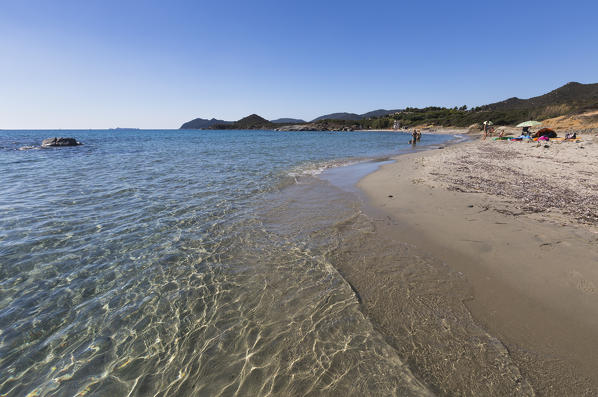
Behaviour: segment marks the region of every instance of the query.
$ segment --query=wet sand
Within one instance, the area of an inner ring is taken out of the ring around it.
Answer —
[[[435,150],[398,156],[395,163],[385,165],[360,181],[358,185],[366,195],[376,222],[376,232],[400,244],[406,243],[433,256],[438,263],[447,264],[447,273],[461,275],[466,287],[454,289],[453,297],[468,309],[464,312],[452,310],[454,316],[467,317],[471,312],[472,322],[500,341],[516,369],[512,368],[496,378],[485,378],[482,372],[467,374],[469,366],[461,363],[476,361],[473,349],[463,349],[461,359],[449,355],[451,339],[437,339],[437,344],[426,343],[427,354],[445,356],[455,370],[452,376],[463,378],[457,386],[446,379],[445,371],[421,366],[419,374],[417,357],[409,361],[417,374],[441,394],[475,394],[475,390],[488,395],[530,394],[545,395],[598,395],[598,249],[598,138],[586,135],[583,144],[568,143],[552,144],[548,148],[531,143],[484,141],[478,140]],[[391,342],[398,337],[393,328],[374,315],[374,321]],[[370,315],[375,312],[376,302],[371,302],[366,310]],[[388,322],[399,321],[401,317],[388,314]],[[444,289],[447,297],[441,304],[450,299],[451,289]],[[392,302],[384,309],[393,311]]]

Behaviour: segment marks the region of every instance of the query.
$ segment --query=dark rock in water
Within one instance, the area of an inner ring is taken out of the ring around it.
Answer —
[[[43,140],[41,146],[44,147],[52,147],[73,146],[77,146],[82,144],[75,139],[76,138],[60,137],[55,137],[53,138],[48,138]]]

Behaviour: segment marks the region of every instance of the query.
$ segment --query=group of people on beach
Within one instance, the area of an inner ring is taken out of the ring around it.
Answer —
[[[505,128],[498,128],[499,133],[497,137],[492,140],[524,141],[528,142],[535,141],[540,145],[545,144],[545,147],[549,147],[546,143],[551,142],[563,142],[568,141],[579,142],[582,140],[577,137],[577,133],[574,131],[565,134],[565,137],[558,137],[557,132],[550,128],[542,128],[532,133],[529,126],[523,126],[520,136],[505,136]],[[491,129],[484,128],[484,140],[488,135],[491,135]]]
[[[421,140],[422,133],[421,135],[421,130],[416,130],[414,129],[412,133],[412,138],[409,143],[413,145],[417,145],[415,144]]]
[[[486,139],[488,135],[493,135],[495,131],[495,128],[489,124],[485,122],[483,125],[483,139]],[[504,132],[504,130],[501,130],[499,135],[500,135],[501,137]]]

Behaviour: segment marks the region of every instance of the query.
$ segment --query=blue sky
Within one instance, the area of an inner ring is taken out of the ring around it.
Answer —
[[[526,98],[544,93],[570,81],[598,83],[598,1],[361,1],[221,1],[0,0],[0,128],[109,128],[113,127],[178,128],[183,122],[196,117],[235,120],[255,112],[267,118],[294,117],[309,119],[327,113],[343,111],[361,113],[380,108],[399,108],[407,106],[475,106],[516,96]]]

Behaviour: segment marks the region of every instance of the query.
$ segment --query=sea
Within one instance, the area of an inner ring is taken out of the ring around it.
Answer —
[[[373,321],[363,300],[370,279],[360,276],[362,267],[375,270],[381,252],[404,261],[407,274],[414,274],[414,265],[423,261],[420,256],[406,254],[408,247],[375,239],[376,219],[364,211],[365,199],[354,184],[395,155],[441,146],[456,138],[450,135],[425,135],[417,148],[409,144],[410,134],[395,132],[316,132],[149,130],[5,131],[0,131],[0,396],[264,396],[431,395],[435,392],[426,375],[426,361],[412,359],[409,335],[394,338],[385,333],[384,319]],[[38,148],[43,138],[71,135],[84,144],[76,147]],[[398,322],[414,320],[400,315],[401,298],[384,310],[397,310]],[[397,291],[408,292],[410,286],[395,285]]]

